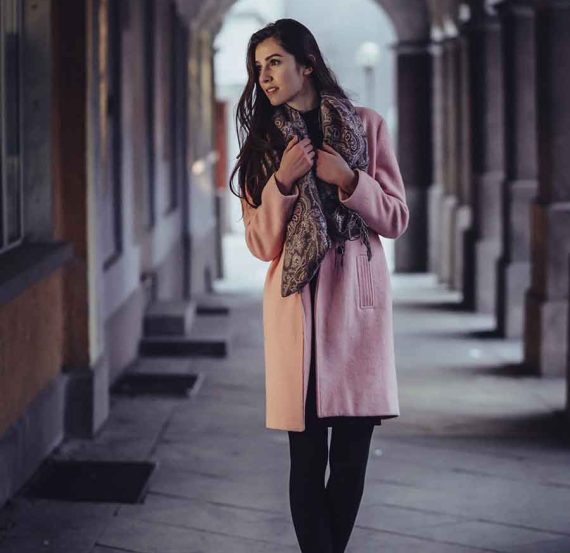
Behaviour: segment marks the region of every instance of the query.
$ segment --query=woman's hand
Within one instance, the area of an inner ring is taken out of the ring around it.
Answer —
[[[298,137],[293,137],[288,143],[281,159],[280,166],[275,175],[277,181],[290,191],[295,181],[307,173],[312,167],[314,162],[315,152],[310,140],[308,137],[299,141]]]
[[[348,165],[342,156],[333,148],[327,144],[323,143],[322,149],[319,149],[316,161],[316,173],[319,179],[337,186],[348,196],[356,189],[357,175]]]

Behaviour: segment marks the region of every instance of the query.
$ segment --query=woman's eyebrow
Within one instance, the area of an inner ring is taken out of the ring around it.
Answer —
[[[282,57],[282,55],[277,53],[273,53],[275,54],[272,54],[266,57],[265,60],[266,61],[270,58],[274,56],[277,56]],[[258,64],[260,63],[257,61],[255,61],[256,66]]]

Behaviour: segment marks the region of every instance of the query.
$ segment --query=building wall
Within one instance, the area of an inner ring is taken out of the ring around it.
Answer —
[[[55,377],[60,373],[62,365],[63,341],[62,286],[61,271],[57,271],[44,280],[30,287],[12,301],[0,307],[0,388],[1,392],[0,413],[0,436],[18,419],[36,395]]]
[[[190,206],[182,201],[190,156],[182,149],[189,141],[181,134],[188,131],[173,108],[187,101],[187,93],[179,85],[174,98],[174,48],[177,44],[178,70],[187,68],[190,53],[184,40],[175,40],[174,29],[185,30],[168,0],[149,1],[154,13],[154,40],[148,49],[154,60],[152,75],[145,72],[144,45],[147,37],[144,20],[145,2],[134,0],[21,0],[23,12],[22,124],[24,209],[26,224],[24,243],[3,254],[0,274],[0,505],[22,485],[56,444],[66,435],[92,436],[108,416],[110,383],[137,357],[145,308],[152,299],[183,298],[188,288],[184,278],[189,274],[188,234],[192,232],[191,220],[182,212]],[[201,263],[192,264],[198,269],[214,262],[216,252],[205,241]],[[152,97],[153,126],[149,123],[147,98]],[[152,225],[148,217],[151,198],[155,208]],[[152,151],[155,164],[151,174],[147,162]]]
[[[181,196],[182,178],[173,183],[175,158],[172,127],[174,120],[172,96],[173,20],[171,2],[151,2],[150,7],[154,30],[152,34],[153,40],[150,51],[153,58],[150,76],[147,71],[144,47],[144,42],[149,39],[145,25],[145,2],[131,0],[123,2],[121,20],[121,57],[122,61],[121,82],[121,213],[123,233],[122,248],[119,256],[102,271],[103,288],[105,349],[108,356],[112,380],[119,375],[122,369],[136,358],[142,329],[142,320],[146,306],[152,299],[182,298],[184,288],[183,273],[179,268],[184,264],[183,245],[184,235]],[[144,294],[142,282],[148,276],[153,282],[156,298]],[[105,183],[100,180],[97,204],[102,206]],[[149,76],[154,80],[148,87],[146,80]],[[147,101],[152,102],[152,110],[148,111]],[[148,163],[150,155],[154,163]]]

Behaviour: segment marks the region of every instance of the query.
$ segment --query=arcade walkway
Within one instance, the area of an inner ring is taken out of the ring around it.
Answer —
[[[516,367],[521,358],[520,342],[494,339],[491,318],[459,311],[456,296],[438,286],[429,275],[394,277],[401,417],[375,428],[363,501],[348,553],[472,553],[484,551],[518,553],[570,553],[570,443],[562,437],[563,378],[524,377]],[[259,281],[263,271],[249,258],[241,270],[250,277],[241,290],[225,281],[219,287],[232,310],[230,355],[225,360],[156,360],[140,364],[140,369],[200,371],[206,378],[193,399],[119,399],[114,395],[111,416],[96,439],[68,442],[57,451],[58,457],[110,459],[158,459],[144,504],[133,505],[32,501],[17,495],[0,513],[0,553],[120,553],[281,553],[298,551],[290,517],[287,493],[289,468],[287,434],[264,428],[264,384]],[[239,252],[239,239],[227,252]]]

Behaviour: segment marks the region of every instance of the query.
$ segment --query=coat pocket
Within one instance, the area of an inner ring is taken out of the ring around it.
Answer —
[[[374,308],[374,293],[370,263],[366,254],[359,254],[356,258],[357,276],[358,284],[359,308]]]

